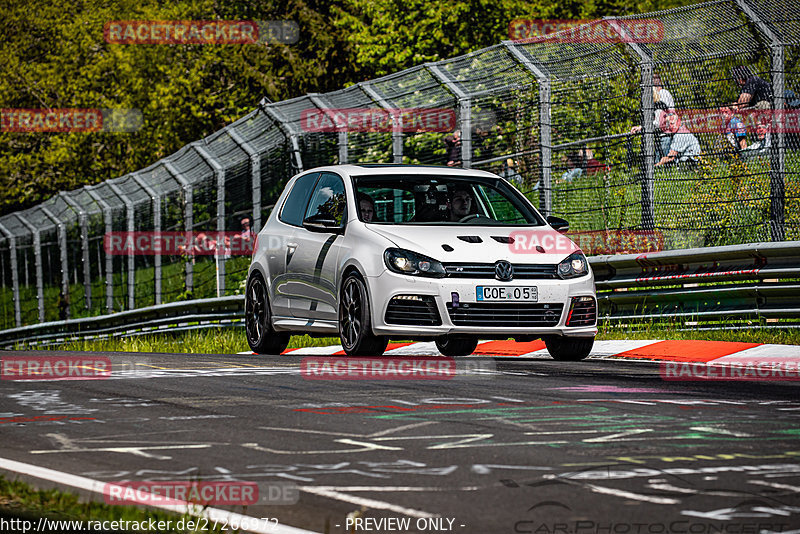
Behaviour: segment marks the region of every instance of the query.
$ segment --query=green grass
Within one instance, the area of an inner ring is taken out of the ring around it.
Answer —
[[[644,340],[651,339],[674,340],[701,340],[781,344],[800,345],[800,328],[759,328],[737,329],[693,330],[678,330],[649,325],[634,329],[636,330],[601,326],[597,340]]]
[[[38,490],[23,482],[16,480],[9,480],[0,475],[0,516],[7,520],[14,518],[33,521],[35,527],[38,518],[43,517],[54,520],[74,521],[127,521],[143,523],[144,528],[149,520],[169,522],[171,528],[159,532],[222,532],[222,528],[212,529],[213,524],[209,522],[207,530],[177,530],[177,523],[182,519],[193,520],[193,516],[173,514],[158,510],[151,510],[129,506],[110,505],[100,502],[91,502],[83,501],[74,493],[56,490]],[[137,532],[153,533],[152,530],[143,529]]]
[[[224,329],[208,329],[175,333],[158,334],[106,339],[73,341],[61,344],[33,347],[39,349],[52,349],[76,351],[121,352],[133,352],[230,354],[249,350],[243,328],[226,328]],[[668,339],[680,340],[685,339],[764,343],[789,344],[800,344],[800,328],[758,328],[734,330],[677,330],[651,325],[645,325],[640,328],[632,329],[601,326],[597,340]],[[313,338],[307,335],[291,337],[289,348],[327,346],[339,344],[339,338]]]
[[[151,334],[121,338],[114,338],[70,341],[65,343],[49,345],[40,345],[32,348],[46,350],[92,351],[99,352],[148,352],[171,353],[212,354],[230,354],[249,350],[243,328],[212,328],[184,332]],[[289,348],[297,348],[334,345],[339,343],[339,338],[313,338],[307,335],[293,336],[290,340]]]

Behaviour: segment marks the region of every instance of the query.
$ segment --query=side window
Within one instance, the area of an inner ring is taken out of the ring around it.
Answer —
[[[306,218],[323,219],[330,219],[335,220],[337,224],[341,226],[345,216],[345,208],[346,208],[344,183],[338,175],[330,173],[323,173],[315,189],[305,215]]]
[[[311,173],[300,177],[296,181],[285,202],[281,211],[279,218],[284,223],[296,226],[302,226],[302,222],[304,213],[319,173]]]
[[[508,198],[493,188],[481,185],[483,186],[479,186],[480,191],[479,202],[488,204],[489,210],[488,216],[498,221],[508,224],[523,224],[526,222],[525,218],[511,202]]]

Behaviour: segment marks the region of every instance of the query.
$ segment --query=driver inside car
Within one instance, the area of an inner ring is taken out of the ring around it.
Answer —
[[[473,206],[474,200],[471,192],[465,188],[457,186],[452,192],[452,195],[450,201],[450,210],[451,214],[450,221],[457,222],[468,216],[473,214]]]

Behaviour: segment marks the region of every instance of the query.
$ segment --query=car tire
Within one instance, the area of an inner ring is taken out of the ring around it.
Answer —
[[[553,359],[560,361],[577,361],[585,359],[590,353],[595,339],[594,337],[576,337],[548,336],[543,339],[547,349]]]
[[[290,334],[282,332],[276,332],[272,326],[271,319],[271,313],[266,285],[262,276],[255,272],[249,279],[246,287],[245,312],[246,337],[251,350],[258,354],[280,354],[288,345]]]
[[[467,356],[473,353],[477,347],[478,341],[477,337],[473,336],[465,336],[447,335],[436,339],[435,344],[440,353],[446,356]]]
[[[339,302],[339,325],[340,337],[343,349],[348,356],[375,356],[383,354],[388,344],[388,339],[383,336],[377,336],[373,334],[371,325],[369,300],[364,281],[357,273],[353,272],[348,275],[343,282]]]

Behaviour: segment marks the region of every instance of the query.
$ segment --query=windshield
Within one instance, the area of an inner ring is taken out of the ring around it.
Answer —
[[[379,224],[423,225],[440,224],[494,226],[540,226],[546,224],[520,193],[501,180],[482,177],[451,177],[420,175],[355,176],[354,182],[357,193],[359,219],[364,222]]]

